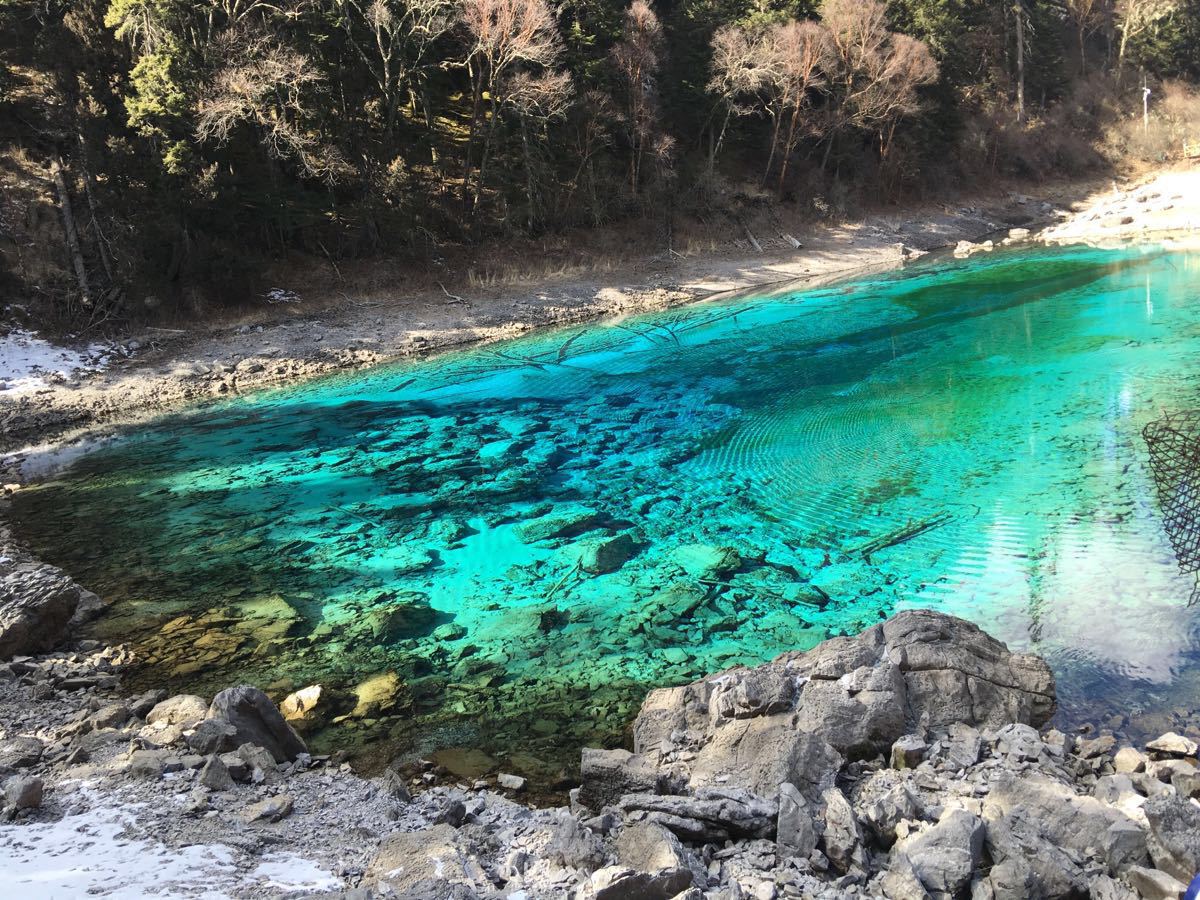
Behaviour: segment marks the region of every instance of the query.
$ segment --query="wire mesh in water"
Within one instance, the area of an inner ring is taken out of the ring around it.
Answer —
[[[1164,527],[1177,559],[1181,572],[1196,575],[1196,584],[1189,600],[1189,606],[1200,600],[1200,409],[1170,413],[1146,425],[1142,432],[1148,448],[1151,472],[1156,486]]]

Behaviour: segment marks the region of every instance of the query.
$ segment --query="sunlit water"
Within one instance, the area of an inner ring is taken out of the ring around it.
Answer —
[[[1092,721],[1133,731],[1166,723],[1171,709],[1200,695],[1200,615],[1164,531],[1141,428],[1167,411],[1200,406],[1200,255],[1082,249],[998,254],[819,288],[729,299],[672,312],[535,335],[509,343],[228,401],[165,419],[77,462],[57,480],[17,494],[15,519],[35,548],[115,603],[93,631],[138,647],[144,682],[204,692],[247,678],[279,696],[314,682],[325,686],[334,723],[314,736],[316,745],[378,749],[377,757],[463,747],[538,776],[570,763],[582,744],[617,743],[646,689],[860,630],[903,607],[934,607],[975,621],[1014,647],[1045,654],[1058,675],[1063,724]]]

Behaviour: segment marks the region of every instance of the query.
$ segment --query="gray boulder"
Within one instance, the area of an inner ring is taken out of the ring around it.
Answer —
[[[618,863],[637,872],[660,876],[668,875],[676,893],[690,887],[697,879],[702,877],[703,870],[699,863],[670,830],[654,822],[643,822],[624,827],[615,842]]]
[[[932,892],[956,895],[970,882],[981,859],[985,836],[985,826],[977,816],[963,809],[952,809],[945,813],[936,824],[898,842],[892,852],[893,857],[904,859],[925,888]]]
[[[47,565],[26,561],[15,563],[5,563],[0,569],[0,661],[51,650],[62,640],[83,596],[88,593],[57,569]]]
[[[240,685],[220,692],[213,700],[208,712],[209,719],[222,719],[235,729],[235,739],[238,744],[250,743],[264,748],[271,753],[276,762],[292,761],[301,753],[308,752],[305,743],[284,719],[279,710],[261,690],[247,685]]]
[[[1164,793],[1148,800],[1143,807],[1149,827],[1148,847],[1150,856],[1158,869],[1186,883],[1200,873],[1200,805],[1174,795]]]
[[[168,726],[177,725],[186,728],[192,727],[205,718],[208,711],[208,703],[201,697],[194,695],[177,695],[161,701],[154,705],[145,717],[148,725]]]
[[[42,779],[32,776],[13,776],[3,782],[3,793],[6,804],[18,810],[38,808],[42,803],[44,787]]]

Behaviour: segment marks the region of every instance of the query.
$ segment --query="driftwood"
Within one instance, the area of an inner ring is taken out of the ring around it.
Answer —
[[[466,304],[469,302],[459,295],[451,294],[446,288],[442,282],[438,281],[439,286],[448,299],[452,302]]]
[[[756,252],[761,253],[763,252],[763,248],[750,229],[748,225],[744,222],[742,222],[742,226],[749,241]]]
[[[75,220],[64,174],[61,156],[52,163],[52,174],[60,201],[60,211],[63,223],[67,246],[72,262],[84,306],[90,306],[92,301],[90,287]]]
[[[900,528],[882,535],[856,548],[853,552],[860,554],[863,558],[868,560],[873,553],[904,543],[928,531],[941,526],[952,520],[952,516],[947,513],[940,513],[929,518],[915,522],[910,522]]]

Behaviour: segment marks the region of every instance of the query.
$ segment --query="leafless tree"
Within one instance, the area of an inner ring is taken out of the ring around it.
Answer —
[[[1112,11],[1109,0],[1063,0],[1068,14],[1075,26],[1080,56],[1080,73],[1085,75],[1087,70],[1086,53],[1087,39],[1106,25],[1110,19]]]
[[[802,116],[809,106],[811,92],[825,84],[825,72],[833,62],[832,41],[829,31],[818,23],[793,21],[774,27],[769,31],[765,49],[767,65],[766,85],[770,98],[769,107],[774,123],[771,145],[764,180],[768,177],[775,157],[780,156],[778,187],[782,194],[790,158],[803,132],[799,127]],[[786,132],[782,127],[786,118]]]
[[[739,25],[726,25],[716,30],[711,42],[711,77],[706,90],[716,98],[716,110],[721,122],[719,129],[709,128],[710,143],[708,166],[711,175],[724,140],[731,117],[753,114],[757,107],[757,100],[767,81],[766,51],[763,31]]]
[[[646,0],[635,0],[626,12],[622,39],[613,47],[612,56],[621,80],[625,96],[625,111],[630,149],[629,181],[631,191],[636,194],[639,188],[644,157],[654,146],[658,135],[659,115],[657,79],[662,41],[662,25]]]
[[[829,83],[826,162],[836,134],[851,127],[873,131],[878,137],[881,156],[886,156],[898,122],[919,109],[918,89],[935,81],[938,75],[937,65],[924,42],[888,31],[885,5],[875,0],[824,0],[821,18],[831,34],[832,50]]]
[[[280,160],[289,159],[298,163],[305,175],[332,182],[347,168],[337,151],[324,143],[304,126],[306,92],[320,83],[320,76],[308,58],[294,49],[283,46],[266,35],[229,35],[220,40],[222,55],[232,61],[215,73],[209,89],[199,102],[196,131],[198,139],[222,144],[227,142],[236,128],[246,125],[256,130],[271,159]]]
[[[469,198],[472,210],[477,209],[483,189],[503,99],[504,86],[521,67],[545,68],[553,65],[561,56],[561,42],[552,11],[545,0],[461,0],[460,17],[469,37],[466,60],[474,94],[464,178],[464,197]],[[472,158],[478,146],[479,161],[475,171],[473,191],[471,185]],[[483,120],[485,101],[489,109],[485,128]]]
[[[1121,32],[1118,53],[1118,78],[1122,74],[1128,47],[1130,40],[1142,35],[1177,11],[1180,4],[1179,0],[1118,0],[1115,10],[1117,25]]]
[[[527,211],[527,225],[531,230],[540,217],[543,204],[535,159],[536,155],[530,132],[541,131],[543,138],[549,122],[564,118],[568,112],[573,92],[573,86],[569,74],[561,71],[546,71],[536,75],[519,71],[505,86],[505,103],[517,120],[521,137],[522,153],[526,175]],[[545,146],[548,142],[543,140],[540,146]]]
[[[419,103],[427,129],[432,131],[432,118],[426,86],[429,71],[437,62],[431,58],[431,52],[439,39],[453,27],[456,20],[451,0],[336,0],[347,38],[375,82],[383,104],[386,133],[391,134],[401,104],[406,97],[415,112]]]

